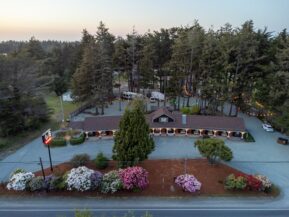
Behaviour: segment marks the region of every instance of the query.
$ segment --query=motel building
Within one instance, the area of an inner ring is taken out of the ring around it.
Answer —
[[[214,116],[190,115],[185,115],[179,112],[172,112],[165,108],[161,108],[151,113],[146,115],[146,120],[150,128],[150,134],[153,136],[182,136],[199,137],[207,135],[211,137],[217,137],[243,139],[246,132],[245,124],[242,118],[236,117]],[[83,130],[86,134],[87,137],[96,137],[98,138],[113,137],[118,130],[121,116],[98,116],[96,117],[88,117],[83,121],[74,121],[70,123],[70,128],[74,129]]]

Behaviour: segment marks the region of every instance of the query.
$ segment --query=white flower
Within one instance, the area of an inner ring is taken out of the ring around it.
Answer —
[[[269,178],[263,175],[255,175],[254,177],[260,181],[262,182],[262,186],[264,189],[262,190],[268,189],[272,187],[272,183],[269,179]]]
[[[34,174],[30,172],[20,172],[13,175],[12,175],[6,187],[7,187],[8,190],[14,190],[21,191],[25,190],[26,185],[34,176]]]
[[[114,170],[104,174],[103,178],[102,176],[101,188],[101,192],[106,194],[109,193],[114,193],[121,189],[122,189],[122,182],[119,176],[119,175],[118,171]]]
[[[66,181],[67,185],[67,190],[73,191],[71,190],[83,191],[81,192],[89,190],[92,188],[92,184],[90,178],[92,173],[94,173],[94,170],[88,169],[87,167],[83,166],[82,167],[74,168],[68,173]]]

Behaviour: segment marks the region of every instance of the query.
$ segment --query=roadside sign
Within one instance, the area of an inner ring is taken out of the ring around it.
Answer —
[[[42,134],[42,138],[43,144],[48,145],[52,139],[51,129],[48,129],[47,131]]]

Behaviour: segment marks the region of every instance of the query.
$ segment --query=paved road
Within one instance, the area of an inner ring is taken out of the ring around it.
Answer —
[[[96,216],[123,216],[127,213],[132,211],[137,216],[141,216],[147,211],[155,217],[162,216],[160,217],[180,216],[184,217],[195,216],[208,216],[235,217],[266,216],[270,217],[277,216],[289,216],[289,209],[280,205],[277,201],[273,202],[267,199],[259,199],[256,203],[254,198],[244,199],[228,200],[225,198],[205,198],[179,199],[138,198],[116,199],[107,200],[92,198],[69,198],[51,197],[45,198],[41,198],[18,198],[0,198],[0,216],[3,217],[24,217],[39,216],[44,217],[73,216],[75,210],[89,210]]]
[[[102,209],[90,210],[93,217],[99,216],[112,217],[123,217],[128,216],[128,213],[133,213],[135,217],[143,217],[147,213],[149,213],[148,217],[151,215],[153,217],[212,217],[273,217],[284,217],[289,216],[289,210],[274,210],[254,209],[250,210],[236,209],[184,209],[164,209],[160,208],[158,209],[139,210],[129,209],[131,210],[123,209],[108,209]],[[30,216],[39,217],[75,217],[75,211],[73,210],[61,209],[63,210],[46,210],[48,209],[41,210],[37,209],[35,210],[7,210],[0,211],[1,217],[32,217]]]

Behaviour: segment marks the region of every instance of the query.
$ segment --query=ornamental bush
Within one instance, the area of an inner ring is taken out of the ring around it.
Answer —
[[[108,165],[108,158],[107,158],[102,154],[104,153],[99,153],[96,157],[95,162],[96,168],[101,169],[105,169]]]
[[[194,115],[201,113],[200,112],[200,106],[196,104],[192,106],[191,109],[191,114]]]
[[[91,189],[95,190],[96,189],[100,187],[103,175],[102,173],[98,171],[94,171],[91,175],[90,177],[91,185]]]
[[[62,175],[64,176],[52,176],[50,183],[49,189],[52,190],[61,191],[66,189],[66,179],[67,175]]]
[[[181,113],[184,114],[190,115],[191,113],[190,107],[182,107],[181,109]]]
[[[30,172],[19,172],[11,176],[8,183],[6,187],[7,187],[8,190],[12,190],[21,191],[25,190],[26,186],[26,185],[34,176],[34,174]]]
[[[134,167],[129,167],[120,171],[119,173],[121,180],[123,184],[124,189],[130,190],[137,189],[141,189],[141,190],[145,189],[148,185],[149,184],[148,179],[148,173],[145,169],[141,167],[136,166]]]
[[[251,175],[246,175],[245,177],[247,181],[247,186],[248,190],[257,191],[261,191],[262,189],[262,182],[258,179]]]
[[[207,158],[210,163],[213,164],[217,162],[219,160],[229,161],[232,160],[233,156],[233,154],[231,150],[228,146],[226,146],[223,140],[214,138],[207,138],[209,139],[197,140],[195,143],[195,147],[196,145],[199,151],[202,156]]]
[[[89,155],[85,154],[76,154],[78,155],[74,155],[70,161],[70,162],[72,165],[72,166],[76,168],[77,167],[83,166],[87,164],[90,160],[90,159]]]
[[[66,185],[67,183],[67,190],[72,191],[72,190],[83,191],[81,192],[86,191],[92,189],[91,175],[94,173],[94,170],[88,169],[87,167],[83,166],[82,167],[74,168],[67,174]]]
[[[119,175],[118,171],[114,170],[104,174],[103,178],[102,176],[101,187],[101,192],[104,193],[113,193],[117,192],[117,191],[122,189],[122,182],[119,176]]]
[[[266,192],[270,191],[273,185],[271,181],[270,181],[268,177],[261,175],[254,175],[254,177],[260,181],[261,181],[262,185],[261,188],[261,190]]]
[[[33,192],[35,191],[39,191],[43,190],[45,186],[45,182],[43,178],[44,177],[37,176],[39,177],[34,177],[28,182],[26,186],[26,190]]]
[[[50,143],[49,142],[50,147],[62,147],[67,145],[67,143],[65,139],[63,138],[56,137],[52,139]]]
[[[85,137],[84,133],[82,133],[77,137],[71,137],[70,142],[71,145],[77,145],[81,144],[85,141]]]
[[[45,176],[45,181],[44,179],[45,187],[47,190],[53,190],[54,185],[53,187],[52,182],[55,178],[55,177],[52,173],[51,175]]]
[[[183,190],[187,192],[195,192],[200,190],[201,188],[201,183],[192,175],[188,174],[184,174],[182,175],[178,175],[180,176],[176,177],[175,182],[178,186],[182,187]]]
[[[27,171],[21,168],[16,168],[18,169],[15,169],[13,173],[12,173],[10,177],[11,177],[16,174],[19,173],[24,173]]]
[[[235,176],[234,174],[230,174],[229,177],[228,175],[225,181],[225,189],[230,190],[244,190],[247,186],[247,179],[245,177],[241,176]]]

